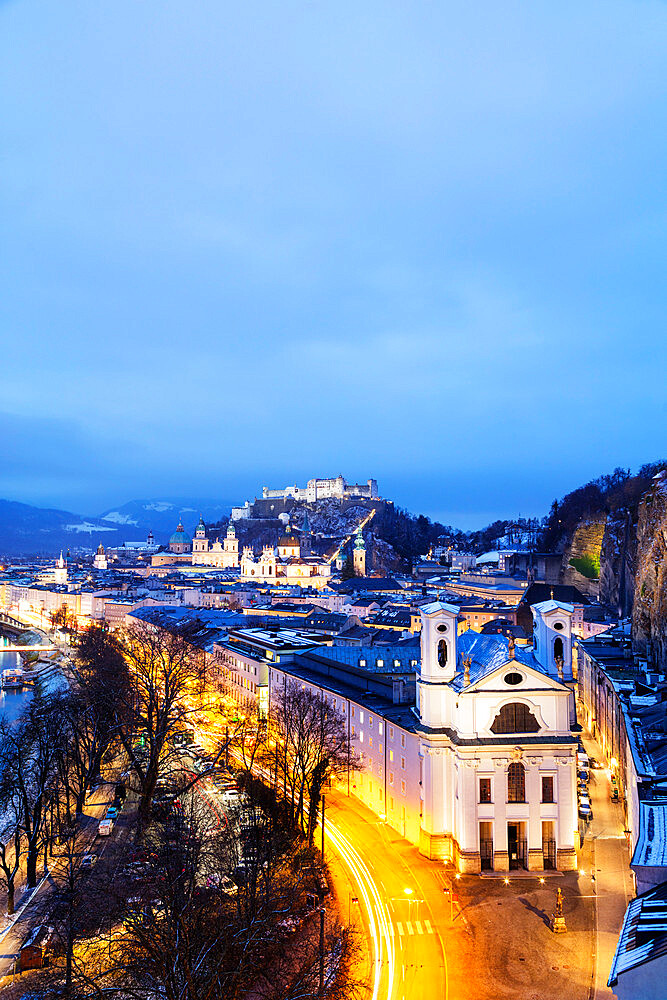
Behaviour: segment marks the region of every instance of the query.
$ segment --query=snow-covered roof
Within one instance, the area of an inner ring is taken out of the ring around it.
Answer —
[[[459,611],[459,607],[445,602],[435,601],[434,602],[421,606],[420,611],[421,613],[429,616],[437,613],[443,611],[450,614],[458,615]]]
[[[620,975],[645,963],[667,955],[667,883],[664,883],[635,899],[628,906],[612,963],[608,983],[608,987],[613,987],[617,982]]]
[[[640,812],[639,835],[631,862],[631,866],[654,867],[667,867],[667,802],[640,801]]]
[[[561,611],[570,613],[574,613],[574,606],[568,603],[551,599],[540,603],[532,605],[531,611],[536,611],[543,615],[553,611]]]

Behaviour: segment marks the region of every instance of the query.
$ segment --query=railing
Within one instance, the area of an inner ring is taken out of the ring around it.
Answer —
[[[543,863],[544,869],[551,870],[556,870],[556,844],[555,840],[548,839],[542,841]]]
[[[509,849],[509,865],[510,869],[526,869],[528,857],[527,840],[523,839],[519,839],[514,843],[510,842]]]

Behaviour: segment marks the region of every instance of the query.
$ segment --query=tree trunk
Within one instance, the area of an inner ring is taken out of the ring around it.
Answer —
[[[15,908],[15,885],[13,877],[8,883],[8,888],[7,911],[8,915],[13,915]]]
[[[34,888],[37,883],[36,875],[38,860],[38,848],[37,844],[29,843],[26,862],[27,880],[27,884],[29,888]]]

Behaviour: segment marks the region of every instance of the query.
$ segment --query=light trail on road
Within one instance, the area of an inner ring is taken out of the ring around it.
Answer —
[[[387,962],[387,984],[386,999],[391,1000],[394,989],[395,963],[394,938],[392,923],[381,892],[374,880],[366,864],[347,838],[330,821],[325,820],[325,830],[329,841],[352,873],[356,882],[368,916],[369,927],[375,953],[372,1000],[379,1000],[381,987],[385,951]]]

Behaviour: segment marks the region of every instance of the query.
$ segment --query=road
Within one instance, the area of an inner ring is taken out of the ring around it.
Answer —
[[[420,1000],[424,997],[436,997],[448,1000],[473,995],[470,969],[465,966],[472,961],[472,940],[458,906],[450,897],[450,876],[441,864],[422,857],[416,849],[356,800],[340,792],[329,792],[326,797],[325,844],[326,859],[333,874],[342,913],[349,909],[354,924],[357,907],[373,951],[369,957],[374,1000]],[[360,902],[352,907],[351,899],[356,897]]]
[[[325,847],[327,862],[335,880],[341,918],[351,914],[353,924],[362,921],[366,943],[366,969],[374,1000],[422,1000],[426,995],[448,1000],[469,996],[473,975],[470,968],[474,961],[472,947],[473,939],[466,922],[451,894],[452,876],[441,864],[422,857],[417,850],[353,797],[331,790],[326,793]],[[201,745],[216,741],[216,736],[195,726]],[[270,783],[272,775],[257,766],[254,770]]]
[[[593,987],[595,1000],[607,1000],[615,995],[606,985],[626,907],[635,894],[629,862],[628,846],[624,833],[622,804],[611,801],[611,784],[608,771],[602,768],[591,770],[589,792],[593,816],[587,834],[591,855],[591,866],[595,873],[595,922],[596,938]],[[585,750],[599,761],[604,759],[600,746],[588,735],[583,735]]]
[[[4,931],[0,932],[0,980],[11,973],[12,966],[22,944],[32,927],[42,921],[45,908],[48,908],[48,895],[54,891],[54,884],[47,874],[41,880],[25,906],[17,899],[17,917]],[[96,837],[97,823],[103,816],[109,803],[109,789],[104,787],[94,793],[87,803],[85,812],[81,822],[85,824],[82,829],[82,837],[79,853],[83,854],[90,849]],[[28,894],[27,890],[23,895],[24,900]]]

